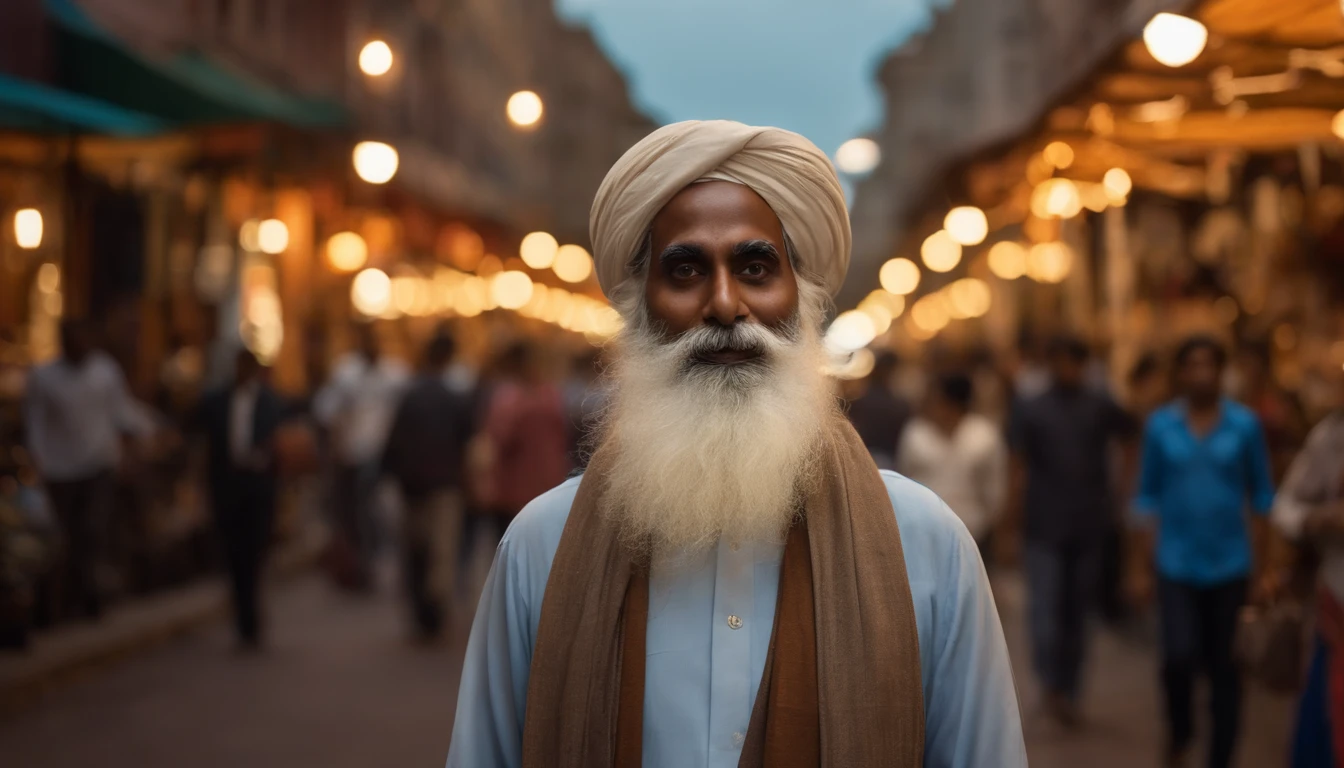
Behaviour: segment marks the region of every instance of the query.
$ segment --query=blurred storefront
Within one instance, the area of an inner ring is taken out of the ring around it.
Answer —
[[[242,343],[274,366],[275,385],[300,399],[320,384],[334,358],[349,345],[352,323],[376,321],[387,348],[408,359],[442,319],[452,318],[464,352],[481,366],[505,339],[519,335],[543,337],[557,354],[613,333],[617,321],[597,290],[587,249],[587,206],[605,169],[653,124],[632,107],[623,78],[587,35],[561,24],[547,0],[478,3],[344,0],[191,0],[149,4],[126,0],[11,0],[0,9],[0,474],[32,480],[23,451],[19,408],[26,369],[55,355],[61,317],[93,317],[137,394],[179,425],[203,388],[226,380],[233,350]],[[148,507],[197,506],[190,488],[165,488]]]
[[[1144,351],[1165,352],[1174,340],[1197,331],[1213,332],[1244,351],[1266,350],[1278,383],[1299,393],[1309,412],[1328,395],[1321,372],[1344,362],[1344,79],[1344,13],[1334,0],[1207,0],[1151,9],[1152,3],[1087,3],[1104,18],[1107,5],[1127,23],[1111,26],[1115,38],[1092,54],[1051,60],[1057,92],[1034,109],[1039,95],[1022,94],[1026,107],[996,111],[995,130],[964,142],[922,173],[923,183],[893,206],[899,229],[867,236],[877,267],[894,256],[908,258],[920,269],[901,304],[910,307],[890,331],[889,343],[908,347],[936,337],[948,346],[988,343],[1006,352],[1026,329],[1042,334],[1065,328],[1082,333],[1108,354],[1115,383]],[[909,133],[882,150],[896,159],[912,153]],[[936,55],[927,49],[905,54],[902,71],[917,70],[916,61]],[[865,285],[851,287],[859,298],[878,281],[869,273]],[[898,101],[887,108],[895,121],[907,113]],[[1051,3],[1017,3],[1040,10]]]

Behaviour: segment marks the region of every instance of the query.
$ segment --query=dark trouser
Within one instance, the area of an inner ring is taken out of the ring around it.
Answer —
[[[463,525],[461,493],[453,490],[443,490],[419,496],[406,496],[406,514],[403,526],[403,577],[416,627],[423,636],[435,636],[443,627],[445,606],[452,599],[458,567],[456,557]]]
[[[1239,611],[1245,603],[1247,584],[1244,578],[1209,586],[1196,586],[1162,578],[1158,585],[1163,660],[1162,677],[1165,690],[1170,746],[1174,750],[1186,749],[1193,737],[1192,699],[1195,679],[1201,668],[1208,672],[1211,684],[1212,741],[1208,765],[1212,768],[1225,768],[1230,765],[1239,726],[1240,702],[1240,678],[1233,652],[1233,646]]]
[[[101,613],[101,596],[97,582],[97,571],[103,552],[103,543],[115,483],[108,470],[86,478],[46,482],[47,493],[60,526],[63,543],[60,574],[57,590],[57,616],[79,612],[86,616],[95,617]]]
[[[1029,541],[1024,546],[1024,565],[1028,590],[1029,620],[1034,667],[1047,692],[1077,698],[1082,664],[1085,658],[1087,618],[1094,606],[1100,566],[1100,541],[1085,541],[1063,544]]]
[[[223,544],[229,574],[237,637],[245,644],[257,644],[261,639],[260,591],[266,552],[270,540],[275,501],[274,479],[264,476],[240,474],[217,484],[213,495],[216,524]]]
[[[1125,560],[1125,539],[1127,532],[1123,524],[1116,520],[1109,525],[1102,543],[1099,589],[1099,601],[1101,612],[1106,621],[1114,623],[1122,622],[1127,618],[1128,610],[1123,589],[1123,567]]]
[[[335,513],[335,527],[348,559],[342,566],[351,570],[345,577],[351,585],[359,587],[367,586],[370,578],[369,569],[376,543],[374,505],[375,492],[377,487],[377,469],[367,464],[343,465],[336,466],[333,506]]]

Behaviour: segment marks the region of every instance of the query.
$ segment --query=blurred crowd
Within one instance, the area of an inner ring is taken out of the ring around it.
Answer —
[[[411,627],[417,639],[433,640],[450,624],[448,614],[479,539],[497,540],[522,506],[581,466],[603,402],[597,349],[572,354],[524,339],[508,342],[481,363],[460,354],[451,324],[440,325],[409,355],[390,354],[374,323],[352,327],[352,348],[334,362],[319,388],[301,398],[283,396],[270,384],[270,371],[246,348],[226,356],[215,385],[180,386],[182,378],[200,381],[200,350],[184,350],[165,361],[163,394],[148,404],[130,394],[119,364],[97,345],[98,328],[73,320],[61,327],[61,354],[26,374],[19,424],[0,474],[0,646],[22,648],[40,630],[71,621],[99,619],[108,604],[222,571],[228,575],[240,649],[257,649],[264,641],[261,581],[269,552],[278,546],[305,544],[304,528],[319,528],[318,555],[335,588],[357,594],[375,590],[379,562],[400,561]]]
[[[1280,692],[1305,689],[1294,746],[1295,766],[1327,753],[1331,733],[1342,733],[1331,655],[1344,650],[1338,550],[1344,518],[1344,376],[1336,370],[1332,390],[1306,407],[1297,394],[1275,384],[1268,345],[1246,343],[1232,351],[1210,336],[1190,336],[1174,349],[1144,353],[1130,370],[1112,372],[1083,340],[1066,335],[1043,341],[1025,337],[1012,359],[929,349],[922,365],[904,364],[891,353],[879,355],[869,377],[844,384],[850,418],[879,466],[897,470],[936,491],[968,527],[990,569],[1020,567],[1027,593],[1027,619],[1041,712],[1071,730],[1085,723],[1079,707],[1092,615],[1120,630],[1131,633],[1146,615],[1156,617],[1169,765],[1184,765],[1195,743],[1194,689],[1201,674],[1211,685],[1209,765],[1229,766],[1239,732],[1242,680],[1248,674]],[[1315,612],[1316,639],[1308,676],[1303,681],[1305,617]]]

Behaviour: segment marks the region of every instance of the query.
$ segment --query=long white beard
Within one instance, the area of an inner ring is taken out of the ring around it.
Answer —
[[[800,280],[799,311],[785,330],[775,331],[751,322],[730,328],[695,328],[670,341],[662,338],[640,307],[618,341],[619,356],[613,370],[615,387],[603,430],[613,459],[603,511],[619,521],[624,542],[637,550],[661,559],[702,552],[723,537],[736,541],[779,541],[799,508],[798,499],[809,483],[823,424],[838,410],[830,382],[822,371],[824,352],[820,337],[820,322],[827,298],[823,290]],[[764,354],[753,363],[727,366],[695,363],[695,353],[723,347],[764,349]]]

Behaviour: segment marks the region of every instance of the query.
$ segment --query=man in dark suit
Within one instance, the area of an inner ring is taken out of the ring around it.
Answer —
[[[230,579],[239,644],[242,649],[254,649],[260,646],[260,583],[266,548],[271,534],[277,489],[274,437],[285,416],[282,400],[266,383],[264,367],[250,351],[238,351],[233,384],[206,394],[199,403],[196,424],[205,436],[208,452],[208,481],[215,523],[223,542]]]

